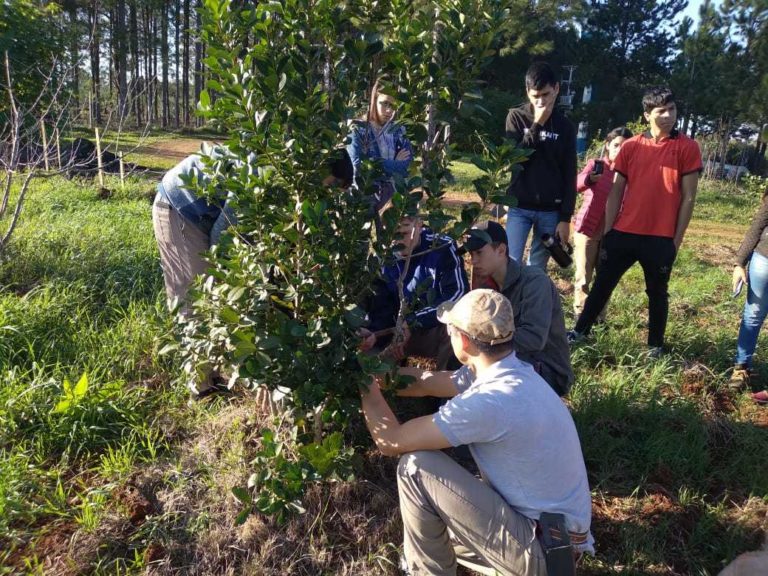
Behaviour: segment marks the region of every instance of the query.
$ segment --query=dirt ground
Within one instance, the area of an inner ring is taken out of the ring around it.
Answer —
[[[200,150],[200,146],[203,140],[196,138],[175,138],[166,140],[159,140],[147,146],[139,147],[135,152],[142,155],[155,156],[162,158],[169,159],[181,160],[191,154]]]

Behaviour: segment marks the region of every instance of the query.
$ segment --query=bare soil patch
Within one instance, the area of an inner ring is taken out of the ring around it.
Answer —
[[[175,138],[166,140],[159,140],[147,146],[143,146],[136,149],[135,153],[144,155],[160,157],[161,158],[182,160],[192,153],[199,151],[203,140],[196,138]]]

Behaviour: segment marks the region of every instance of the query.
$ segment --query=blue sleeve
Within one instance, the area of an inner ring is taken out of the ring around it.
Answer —
[[[237,217],[229,201],[227,201],[213,225],[210,235],[210,246],[212,246],[219,243],[222,234],[231,226],[235,226],[237,223]]]
[[[382,160],[382,166],[387,175],[401,174],[404,178],[407,175],[410,164],[413,158],[413,150],[410,142],[406,136],[404,130],[401,128],[398,135],[396,143],[396,148],[397,152],[404,150],[408,150],[410,154],[410,158],[406,160]]]
[[[356,177],[360,165],[365,155],[363,143],[365,128],[359,125],[353,125],[350,135],[350,142],[346,148],[353,166],[353,172]]]
[[[435,271],[438,288],[438,292],[432,304],[416,312],[414,316],[419,325],[424,328],[431,328],[438,325],[437,314],[437,307],[445,301],[457,301],[468,291],[468,284],[462,260],[457,254],[455,244],[450,240],[446,238],[448,245],[435,251],[439,254]]]
[[[373,284],[373,294],[368,303],[367,311],[369,320],[369,324],[367,328],[371,331],[375,331],[394,326],[399,308],[399,299],[396,293],[391,291],[385,277],[376,279]]]

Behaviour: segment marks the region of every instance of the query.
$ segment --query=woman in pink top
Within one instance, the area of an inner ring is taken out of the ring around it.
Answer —
[[[577,178],[577,191],[584,194],[582,205],[576,216],[574,241],[576,266],[574,282],[574,310],[576,317],[580,315],[588,294],[590,285],[597,263],[600,246],[604,232],[604,218],[607,199],[611,189],[614,175],[613,164],[624,141],[634,134],[623,125],[609,132],[604,145],[605,155],[601,160],[590,159]],[[599,319],[604,319],[605,310],[602,311]],[[597,163],[603,164],[601,172]]]

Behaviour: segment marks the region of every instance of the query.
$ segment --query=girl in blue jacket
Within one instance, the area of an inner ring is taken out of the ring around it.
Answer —
[[[353,165],[356,180],[360,165],[365,160],[379,160],[383,176],[376,180],[377,191],[374,200],[374,206],[377,211],[391,198],[394,192],[393,175],[406,176],[413,156],[411,144],[406,135],[404,127],[395,123],[396,104],[393,97],[380,91],[381,79],[378,79],[372,88],[368,111],[366,117],[354,122],[351,133],[351,140],[347,149]]]

